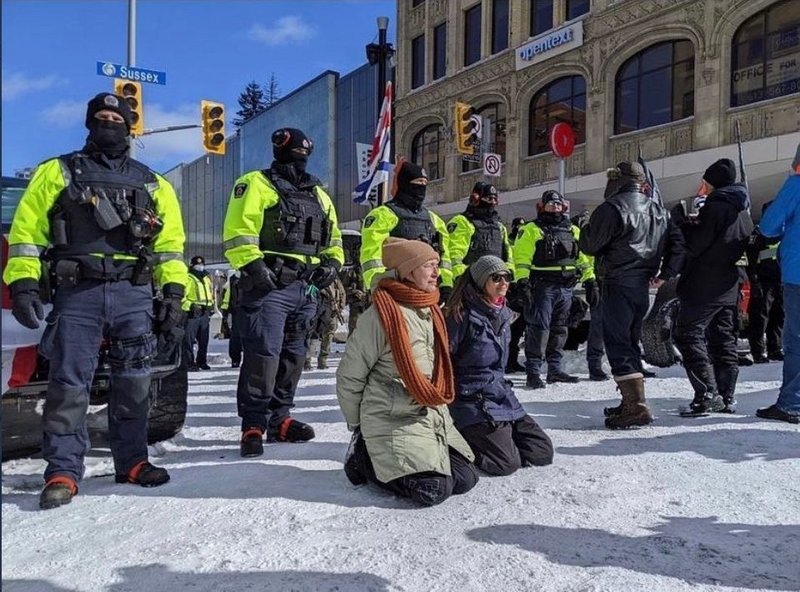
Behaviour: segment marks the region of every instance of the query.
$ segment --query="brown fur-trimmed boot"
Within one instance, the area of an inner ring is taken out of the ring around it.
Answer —
[[[641,372],[621,377],[615,377],[619,389],[622,396],[622,408],[620,412],[606,418],[605,424],[608,429],[624,429],[637,426],[649,425],[654,420],[645,402],[644,383],[644,378]]]

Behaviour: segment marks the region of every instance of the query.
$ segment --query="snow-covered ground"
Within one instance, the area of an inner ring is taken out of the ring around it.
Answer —
[[[151,490],[115,483],[108,450],[93,450],[79,496],[65,508],[44,512],[37,509],[43,462],[38,458],[3,463],[2,534],[2,587],[6,592],[123,591],[483,591],[561,590],[565,591],[800,590],[800,437],[796,426],[754,418],[755,408],[774,402],[780,377],[779,363],[741,369],[739,388],[740,413],[691,419],[677,417],[676,408],[688,400],[689,386],[679,367],[658,371],[659,378],[647,380],[648,397],[658,421],[650,428],[616,432],[603,429],[602,407],[616,401],[613,383],[550,386],[542,391],[516,390],[528,410],[550,434],[558,451],[551,467],[524,469],[507,478],[482,477],[475,490],[424,510],[372,487],[351,487],[340,467],[349,439],[335,398],[334,369],[305,373],[298,392],[296,417],[315,425],[317,439],[305,444],[270,444],[260,459],[241,459],[238,453],[239,424],[235,406],[236,371],[226,368],[224,356],[217,356],[218,368],[190,375],[189,419],[181,435],[150,450],[154,461],[170,469],[172,482]],[[585,375],[585,364],[573,353],[567,366]],[[213,348],[223,352],[225,342],[214,342]]]

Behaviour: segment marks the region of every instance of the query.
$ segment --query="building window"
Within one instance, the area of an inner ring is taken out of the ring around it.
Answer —
[[[482,137],[482,144],[487,146],[488,152],[499,154],[503,162],[505,162],[506,150],[506,108],[504,104],[498,102],[485,105],[475,112],[484,118],[484,127],[481,134],[489,134]],[[482,156],[479,150],[475,155],[462,157],[462,172],[468,172],[482,168]],[[486,139],[485,144],[483,140]]]
[[[412,7],[416,7],[424,3],[425,0],[413,0],[412,5]]]
[[[590,8],[590,0],[567,0],[566,11],[567,20],[571,20],[589,12]]]
[[[468,66],[480,60],[481,54],[481,4],[477,4],[465,12],[464,62],[464,66]]]
[[[411,160],[426,169],[430,181],[442,177],[444,169],[444,152],[442,138],[442,126],[438,124],[432,124],[425,128],[416,135],[412,141],[411,154]]]
[[[614,133],[618,134],[674,121],[693,115],[694,95],[694,50],[691,42],[684,40],[662,43],[652,46],[637,54],[625,62],[617,73],[615,86],[616,92]]]
[[[731,105],[734,107],[800,92],[800,11],[796,10],[796,0],[784,0],[758,13],[743,23],[733,36],[732,51]]]
[[[424,85],[425,81],[425,39],[424,35],[420,35],[412,40],[412,75],[411,88],[413,89]]]
[[[438,79],[446,75],[446,23],[442,23],[433,29],[434,39],[434,51],[433,74],[433,80]]]
[[[533,37],[553,28],[553,22],[554,0],[531,0],[530,5],[530,36]]]
[[[530,104],[529,123],[529,140],[528,155],[535,155],[550,151],[549,142],[549,132],[556,123],[565,122],[572,126],[576,139],[576,144],[585,143],[586,124],[586,86],[584,77],[577,75],[557,79],[546,86],[535,94]]]
[[[508,48],[509,26],[509,0],[494,0],[492,8],[492,54],[497,53]]]

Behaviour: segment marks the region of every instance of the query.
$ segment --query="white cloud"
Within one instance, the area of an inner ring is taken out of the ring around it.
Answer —
[[[64,84],[67,80],[55,75],[50,75],[37,78],[32,78],[22,73],[14,73],[8,76],[3,75],[2,80],[2,101],[11,101],[27,94],[46,90],[54,86]]]
[[[137,150],[136,158],[158,170],[165,170],[181,162],[187,162],[203,154],[201,130],[193,129],[166,132],[146,135],[136,140]],[[178,125],[195,124],[201,124],[199,100],[197,104],[185,104],[171,110],[162,105],[145,102],[144,125],[146,129],[152,129]],[[226,133],[232,133],[232,129],[226,129]]]
[[[42,120],[53,126],[63,128],[69,128],[75,126],[83,126],[86,113],[86,102],[82,101],[73,101],[68,100],[61,101],[43,111],[41,115]]]
[[[287,16],[279,18],[272,26],[265,26],[258,24],[253,24],[248,32],[249,39],[270,45],[275,45],[291,43],[295,42],[300,43],[307,41],[317,33],[313,27],[296,16]]]

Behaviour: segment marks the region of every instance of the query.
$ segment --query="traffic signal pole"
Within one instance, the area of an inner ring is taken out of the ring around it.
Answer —
[[[127,65],[133,68],[136,64],[136,0],[128,0],[128,46]],[[135,137],[130,137],[129,142],[129,155],[132,159],[136,157]]]

